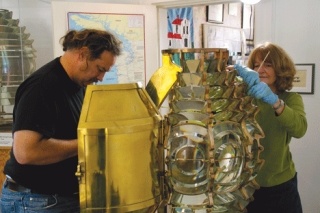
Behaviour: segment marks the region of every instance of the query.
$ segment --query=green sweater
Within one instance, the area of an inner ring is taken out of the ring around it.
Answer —
[[[278,96],[285,102],[285,108],[281,115],[277,116],[270,105],[259,100],[255,100],[255,104],[259,107],[260,110],[256,117],[257,121],[265,133],[265,137],[259,140],[264,149],[261,153],[260,158],[265,160],[265,162],[258,174],[256,178],[257,182],[263,187],[271,187],[286,182],[294,176],[296,172],[295,167],[290,150],[289,145],[292,137],[297,138],[303,137],[307,129],[306,113],[304,111],[304,105],[300,94],[292,92],[286,92]]]

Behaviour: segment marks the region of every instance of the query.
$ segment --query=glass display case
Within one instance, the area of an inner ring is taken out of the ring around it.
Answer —
[[[0,133],[7,130],[11,132],[12,112],[14,101],[15,92],[17,88],[24,79],[39,67],[43,65],[53,58],[52,43],[52,23],[51,2],[35,0],[25,1],[20,0],[4,1],[0,1],[0,54],[1,58],[0,63],[1,72],[0,81],[0,107]]]
[[[30,33],[27,33],[25,26],[19,26],[19,19],[14,19],[12,15],[12,11],[5,9],[0,9],[0,67],[1,71],[0,76],[0,107],[1,105],[0,114],[0,123],[1,129],[5,129],[12,124],[12,114],[15,97],[14,97],[18,87],[26,77],[27,77],[36,69],[35,62],[35,50],[33,47],[33,39],[30,38]]]

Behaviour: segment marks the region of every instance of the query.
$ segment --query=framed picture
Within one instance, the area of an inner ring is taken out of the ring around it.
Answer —
[[[314,80],[315,64],[311,63],[312,64],[296,64],[296,68],[297,72],[294,78],[293,87],[290,91],[297,92],[303,94],[314,94]]]
[[[254,39],[254,5],[247,4],[243,4],[242,13],[242,28],[245,34],[247,42],[248,41],[253,41]]]
[[[212,5],[208,5],[206,8],[207,18],[207,22],[219,23],[221,24],[223,23],[224,11],[224,4],[214,4]]]

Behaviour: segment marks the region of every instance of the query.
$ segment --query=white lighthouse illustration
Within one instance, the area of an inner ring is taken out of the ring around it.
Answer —
[[[171,24],[171,28],[169,25],[168,29],[172,29],[172,31],[168,31],[168,36],[169,48],[191,48],[191,35],[190,31],[191,29],[190,22],[188,19],[184,18],[180,18],[178,14],[177,16],[172,22],[168,23]]]

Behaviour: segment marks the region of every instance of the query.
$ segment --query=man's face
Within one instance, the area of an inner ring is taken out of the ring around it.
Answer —
[[[105,51],[100,55],[100,58],[92,60],[87,59],[87,58],[84,60],[82,65],[77,75],[76,79],[75,79],[78,84],[82,86],[86,86],[94,83],[100,81],[102,81],[105,74],[105,73],[109,71],[114,64],[116,59],[116,55],[115,57],[111,52]]]

